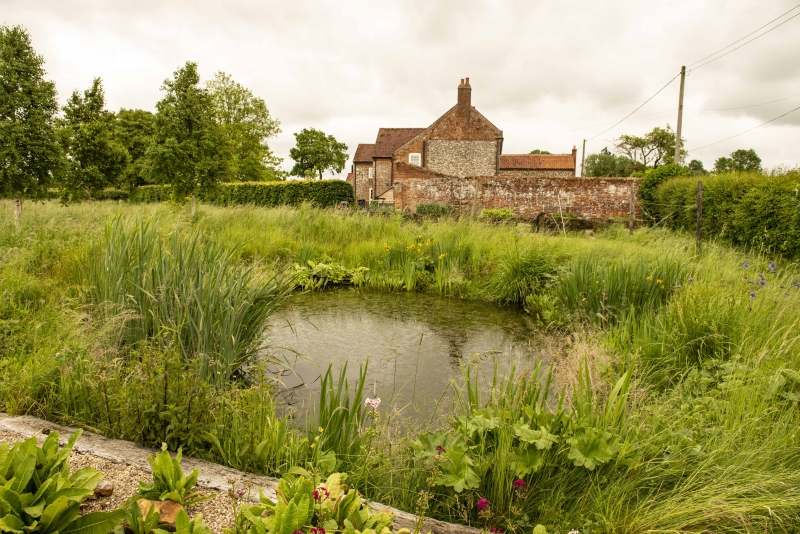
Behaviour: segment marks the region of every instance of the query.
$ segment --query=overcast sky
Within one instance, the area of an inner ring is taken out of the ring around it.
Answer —
[[[600,133],[641,104],[686,66],[732,43],[795,6],[798,0],[541,1],[529,0],[272,1],[256,0],[196,1],[150,0],[0,0],[0,23],[27,27],[35,48],[45,57],[48,76],[56,82],[62,104],[74,89],[86,89],[97,75],[104,80],[108,107],[155,110],[163,80],[189,59],[198,63],[204,81],[221,69],[265,100],[273,116],[281,120],[283,132],[270,144],[290,169],[289,149],[294,145],[293,132],[315,126],[349,145],[351,157],[357,144],[374,142],[378,127],[426,127],[454,104],[459,78],[470,77],[473,105],[504,132],[504,153],[526,153],[535,148],[563,154]],[[684,134],[691,157],[712,168],[715,159],[739,148],[754,148],[768,167],[800,164],[800,111],[735,139],[697,151],[691,150],[747,130],[800,105],[800,20],[799,16],[752,43],[690,73],[686,78]],[[610,146],[618,134],[642,134],[657,125],[676,124],[678,89],[677,79],[641,110],[634,117],[586,144],[588,154]],[[712,111],[703,108],[733,108],[792,97],[779,102],[743,109]]]

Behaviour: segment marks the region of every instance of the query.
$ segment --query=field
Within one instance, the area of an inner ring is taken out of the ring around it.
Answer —
[[[348,472],[348,482],[374,500],[412,512],[486,528],[528,533],[539,523],[552,532],[797,532],[800,528],[800,346],[797,335],[800,301],[798,266],[780,258],[752,255],[709,241],[698,253],[692,237],[662,229],[638,229],[633,236],[620,226],[594,234],[533,234],[529,227],[444,218],[417,224],[396,215],[376,216],[311,208],[199,207],[194,215],[182,207],[96,202],[65,207],[53,202],[23,205],[22,231],[14,231],[10,201],[0,201],[0,404],[9,414],[29,414],[153,446],[161,445],[259,474],[277,475],[295,466]],[[562,364],[573,370],[574,381],[554,383],[545,367],[497,378],[493,391],[477,391],[467,367],[445,423],[411,431],[396,423],[392,406],[365,406],[364,381],[348,389],[335,368],[324,378],[321,402],[307,426],[279,416],[270,377],[254,362],[266,317],[290,300],[296,288],[331,289],[363,291],[418,291],[500,303],[527,313],[554,336],[568,337]]]

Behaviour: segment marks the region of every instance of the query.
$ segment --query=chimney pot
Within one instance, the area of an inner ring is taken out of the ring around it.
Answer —
[[[460,84],[464,85],[462,84],[464,84],[464,80],[463,77],[460,81]]]
[[[464,79],[467,81],[464,83],[469,84],[469,79],[468,77]]]
[[[460,80],[462,81],[458,88],[458,93],[457,104],[459,108],[464,109],[469,109],[471,106],[471,88],[469,84],[469,78]]]

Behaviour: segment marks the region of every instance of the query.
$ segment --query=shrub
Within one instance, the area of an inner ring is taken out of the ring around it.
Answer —
[[[198,491],[192,491],[197,482],[199,474],[199,469],[195,469],[187,478],[184,474],[180,465],[182,458],[180,447],[175,458],[171,458],[166,449],[166,443],[163,443],[161,452],[148,459],[152,472],[152,482],[138,481],[139,490],[135,498],[140,499],[158,500],[162,501],[169,500],[185,506],[189,506],[208,499],[213,496],[202,496]]]
[[[668,164],[646,171],[642,179],[639,184],[639,195],[641,199],[645,217],[652,222],[660,220],[656,215],[660,213],[655,205],[656,197],[656,192],[659,186],[667,180],[677,176],[685,176],[688,170],[675,163]]]
[[[703,178],[703,209],[702,228],[704,236],[722,236],[735,245],[759,249],[766,253],[778,253],[791,258],[800,257],[800,174],[790,173],[782,176],[771,177],[760,174],[729,174]],[[694,231],[696,223],[697,177],[668,180],[660,185],[655,192],[653,210],[666,226],[675,229]]]
[[[224,183],[211,190],[198,193],[198,199],[203,202],[222,206],[243,205],[253,205],[265,207],[275,207],[281,205],[299,206],[304,203],[310,203],[323,208],[334,207],[343,201],[354,202],[353,188],[349,183],[339,180],[327,180],[315,181],[295,180],[283,182],[262,182]],[[147,203],[152,202],[163,202],[169,200],[184,200],[172,198],[172,189],[168,186],[156,185],[138,187],[130,195],[131,202]]]
[[[505,208],[499,209],[483,209],[482,213],[482,217],[489,219],[497,220],[501,220],[508,219],[513,217],[513,213],[511,209]]]
[[[427,203],[417,204],[416,211],[417,214],[425,216],[445,216],[453,214],[455,211],[455,207],[449,204]]]

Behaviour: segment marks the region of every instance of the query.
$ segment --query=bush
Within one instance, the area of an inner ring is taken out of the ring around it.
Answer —
[[[253,205],[265,207],[275,207],[281,205],[297,206],[307,202],[323,208],[334,207],[343,201],[354,203],[354,196],[352,187],[349,183],[339,180],[305,181],[296,180],[283,182],[260,182],[224,183],[211,190],[198,193],[198,200],[211,204],[227,206],[238,205]],[[174,198],[170,186],[156,185],[137,187],[130,196],[131,202],[149,203],[154,202],[163,202]]]
[[[423,203],[416,206],[416,214],[427,216],[445,216],[453,214],[455,211],[455,207],[449,204],[427,203]]]
[[[703,178],[703,211],[702,228],[704,236],[721,236],[736,245],[759,249],[767,253],[779,253],[791,258],[800,257],[800,173],[790,173],[783,176],[772,177],[761,174],[728,174]],[[697,177],[668,180],[655,190],[653,211],[659,219],[665,219],[664,224],[673,229],[695,230],[696,220]]]
[[[489,219],[499,220],[512,218],[513,214],[512,210],[507,208],[503,208],[499,209],[483,209],[482,213],[482,217]]]
[[[670,178],[680,176],[684,176],[689,172],[678,164],[667,164],[645,172],[643,179],[639,182],[639,193],[644,213],[646,219],[652,222],[657,222],[661,218],[657,216],[660,213],[655,205],[656,199],[656,191],[660,185]]]

